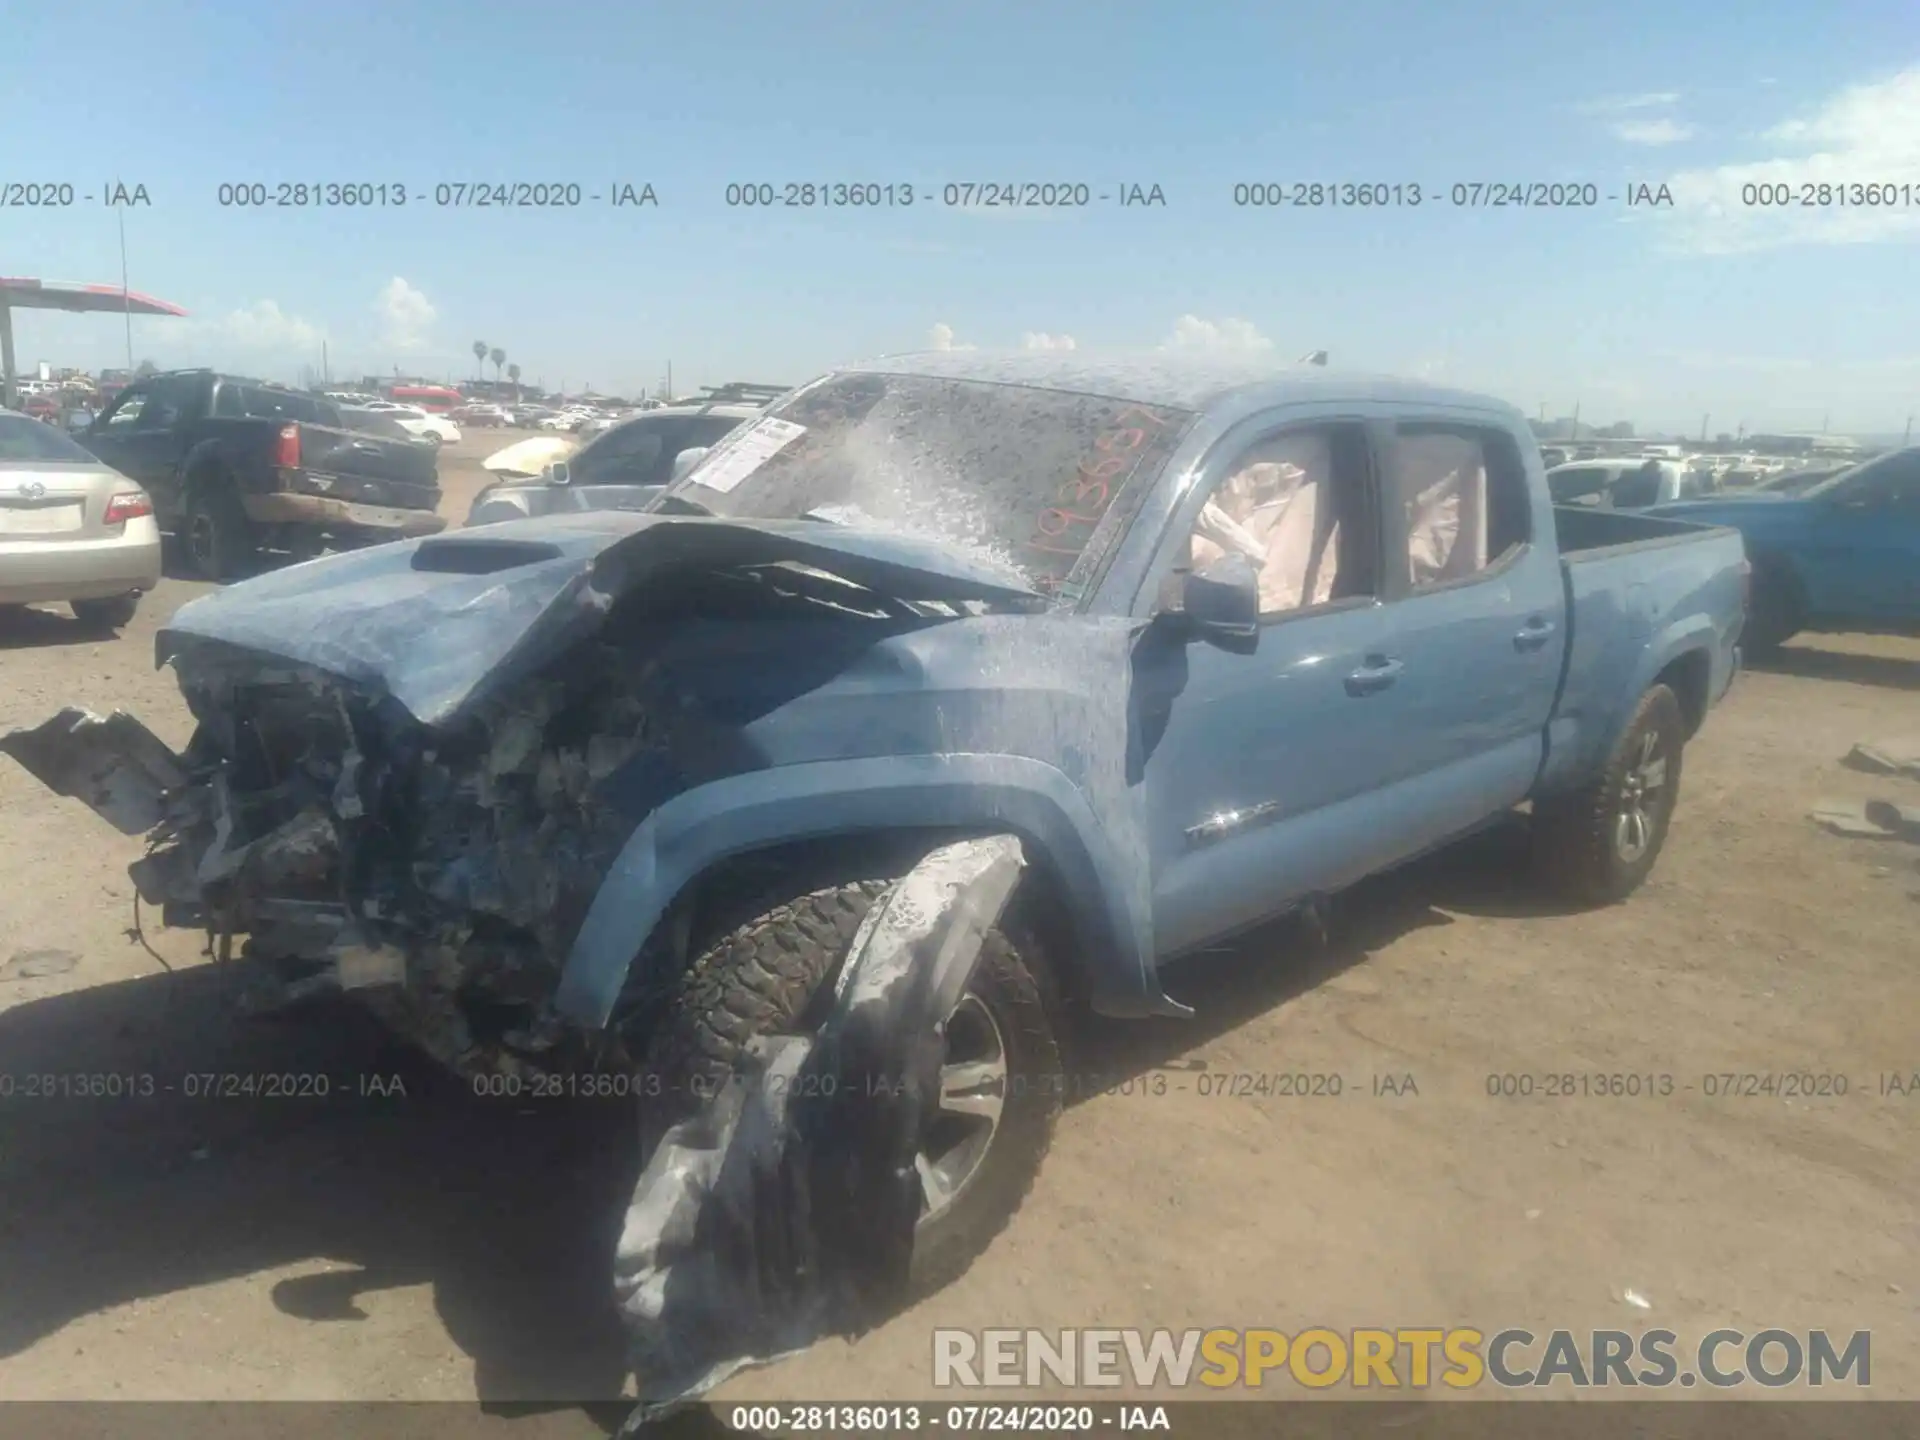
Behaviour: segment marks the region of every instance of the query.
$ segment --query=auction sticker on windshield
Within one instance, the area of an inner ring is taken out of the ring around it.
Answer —
[[[719,493],[730,493],[770,458],[806,432],[806,426],[765,415],[745,430],[719,455],[689,478],[696,484]]]

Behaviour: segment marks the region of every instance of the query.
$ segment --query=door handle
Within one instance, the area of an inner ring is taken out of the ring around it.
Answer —
[[[1552,621],[1536,616],[1529,619],[1514,638],[1515,648],[1523,652],[1537,650],[1544,646],[1555,633],[1556,627]]]
[[[1369,656],[1363,667],[1347,675],[1345,684],[1348,693],[1355,696],[1363,696],[1379,692],[1389,687],[1397,680],[1403,669],[1402,662],[1383,656]]]

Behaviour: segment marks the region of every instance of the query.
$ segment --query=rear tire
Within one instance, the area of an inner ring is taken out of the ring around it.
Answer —
[[[1663,849],[1678,796],[1687,722],[1676,694],[1663,683],[1649,688],[1617,743],[1599,779],[1579,792],[1536,803],[1532,826],[1535,864],[1551,888],[1575,903],[1596,906],[1622,901],[1643,883]]]
[[[209,478],[193,486],[187,497],[181,527],[181,536],[188,560],[198,578],[218,583],[244,578],[258,563],[258,538],[233,488],[222,478]]]
[[[77,621],[87,630],[105,633],[117,632],[133,619],[141,598],[138,593],[119,596],[69,601],[69,605]]]
[[[969,993],[948,1023],[947,1094],[958,1108],[942,1107],[930,1124],[921,1161],[924,1210],[915,1239],[910,1281],[915,1294],[931,1293],[958,1276],[986,1249],[1022,1204],[1051,1141],[1065,1086],[1044,974],[1034,945],[997,927],[988,933]],[[643,1118],[643,1146],[649,1154],[668,1125],[688,1113],[696,1096],[713,1093],[734,1073],[751,1038],[807,1031],[823,1021],[835,978],[863,918],[891,886],[887,880],[858,880],[764,900],[753,918],[720,936],[692,961],[648,1051],[649,1089],[662,1097]]]

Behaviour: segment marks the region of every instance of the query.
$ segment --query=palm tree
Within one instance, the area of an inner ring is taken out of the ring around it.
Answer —
[[[500,370],[506,359],[506,352],[502,349],[496,347],[490,351],[490,358],[496,369],[496,384],[498,383]]]
[[[483,365],[487,358],[489,350],[487,343],[483,340],[476,340],[471,347],[476,359],[476,377],[478,378],[481,372],[479,367]]]
[[[507,366],[507,375],[515,388],[515,401],[519,400],[519,384],[521,376],[521,367],[517,362]]]

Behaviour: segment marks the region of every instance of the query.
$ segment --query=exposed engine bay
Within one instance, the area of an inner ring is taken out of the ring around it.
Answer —
[[[479,693],[434,726],[420,720],[388,689],[215,638],[177,643],[171,659],[198,728],[179,757],[129,715],[102,719],[71,710],[5,744],[47,783],[107,811],[96,791],[117,763],[123,792],[132,755],[144,798],[107,817],[130,833],[147,832],[148,854],[129,868],[141,898],[170,926],[204,929],[222,954],[241,936],[251,1007],[269,1011],[330,992],[349,991],[394,1031],[461,1075],[634,1068],[684,961],[688,914],[676,913],[636,960],[609,1028],[592,1032],[561,1018],[550,1005],[571,945],[610,865],[644,814],[688,784],[758,762],[659,666],[664,637],[687,621],[809,620],[823,627],[909,628],[972,608],[898,601],[804,565],[778,563],[657,576],[602,608],[597,623],[521,678]]]
[[[240,958],[256,963],[264,1004],[334,989],[354,990],[392,1027],[462,1074],[513,1071],[552,1062],[566,1028],[545,1013],[572,935],[632,823],[594,792],[652,739],[628,653],[594,642],[568,654],[565,664],[484,704],[450,732],[429,731],[398,708],[306,668],[262,669],[256,656],[182,674],[183,689],[200,724],[185,756],[188,783],[170,796],[150,852],[132,871],[144,900],[162,905],[165,922],[247,937]],[[621,1054],[566,1059],[627,1063]]]

